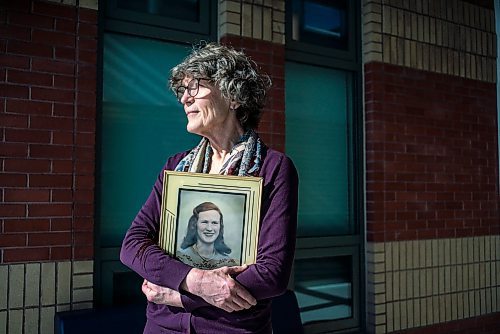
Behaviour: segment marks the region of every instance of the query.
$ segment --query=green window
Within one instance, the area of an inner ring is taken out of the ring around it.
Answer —
[[[347,234],[351,232],[349,213],[349,193],[348,138],[347,134],[352,82],[349,72],[296,63],[288,62],[285,69],[286,91],[286,142],[287,154],[291,156],[297,166],[300,176],[300,186],[299,219],[298,232],[299,236],[321,236]]]
[[[104,34],[104,45],[103,92],[101,135],[100,188],[100,236],[101,247],[120,247],[124,233],[149,194],[151,187],[167,158],[180,150],[188,149],[195,145],[198,138],[185,132],[186,118],[181,106],[166,86],[170,68],[176,65],[186,54],[187,50],[185,46],[113,34]]]
[[[352,110],[353,88],[352,72],[289,61],[285,66],[286,98],[286,151],[296,165],[299,175],[298,247],[294,270],[294,287],[300,307],[302,320],[308,330],[314,333],[331,327],[332,322],[336,322],[335,328],[355,327],[359,314],[358,300],[359,288],[359,248],[352,236],[356,231],[352,215],[353,171],[351,162],[352,150],[350,131]]]

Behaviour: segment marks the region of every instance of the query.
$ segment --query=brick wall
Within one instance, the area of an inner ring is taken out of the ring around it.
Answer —
[[[363,56],[365,62],[379,61],[422,70],[453,75],[484,81],[496,82],[496,66],[495,19],[492,0],[477,1],[447,0],[427,0],[413,1],[391,0],[364,0],[363,12],[364,16],[364,26]]]
[[[443,333],[454,334],[469,334],[473,333],[494,334],[498,333],[500,318],[500,313],[490,315],[482,316],[460,321],[456,321],[433,326],[429,326],[424,329],[415,329],[396,332],[399,334],[439,334]]]
[[[496,40],[493,1],[467,1],[459,0],[441,1],[363,0],[363,57],[365,72],[367,281],[367,330],[371,333],[467,333],[471,332],[490,333],[493,329],[488,325],[497,320],[500,309],[500,237],[498,143],[496,92]]]
[[[367,203],[367,233],[369,241],[383,241],[446,238],[499,234],[497,133],[496,108],[496,86],[491,83],[465,79],[429,72],[425,72],[389,64],[370,63],[365,66],[366,119]]]
[[[93,258],[94,172],[95,148],[97,14],[95,10],[36,1],[9,1],[0,7],[0,117],[1,129],[0,164],[1,172],[0,179],[2,204],[0,211],[2,233],[0,237],[1,263],[49,260],[87,259]]]
[[[427,326],[433,326],[435,332],[444,332],[448,328],[465,328],[477,317],[491,313],[494,318],[500,311],[500,248],[498,200],[498,172],[496,132],[496,111],[492,84],[384,64],[371,63],[367,65],[367,76],[373,85],[378,87],[367,93],[366,113],[367,197],[367,256],[368,332],[383,333],[416,328],[415,332],[427,333]],[[387,76],[406,82],[398,88],[386,83]],[[490,333],[490,329],[479,327],[480,333]]]

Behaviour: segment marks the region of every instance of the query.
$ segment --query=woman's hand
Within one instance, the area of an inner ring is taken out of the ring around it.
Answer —
[[[148,301],[152,302],[156,304],[164,304],[177,307],[183,307],[181,300],[181,297],[179,292],[166,287],[159,286],[148,281],[144,280],[142,287],[142,291],[145,295]]]
[[[230,276],[243,272],[248,266],[241,266],[223,267],[212,270],[202,270],[194,268],[190,271],[181,285],[181,288],[191,293],[199,296],[210,304],[229,312],[238,311],[249,308],[256,305],[256,300],[246,289]]]

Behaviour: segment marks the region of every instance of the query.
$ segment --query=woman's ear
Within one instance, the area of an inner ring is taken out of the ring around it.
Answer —
[[[233,110],[237,110],[235,109],[239,108],[240,105],[241,104],[235,101],[233,99],[230,104],[230,109]]]

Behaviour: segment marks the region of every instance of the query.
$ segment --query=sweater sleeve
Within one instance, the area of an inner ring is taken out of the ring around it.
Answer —
[[[153,240],[157,240],[156,236],[158,235],[160,218],[161,198],[163,183],[163,170],[168,169],[172,169],[179,157],[173,156],[167,163],[158,177],[148,198],[135,218],[127,232],[123,241],[120,254],[120,261],[147,280],[155,284],[173,289],[179,291],[180,285],[191,269],[191,267],[167,255]]]
[[[270,180],[264,187],[264,197],[260,230],[256,263],[237,276],[237,281],[241,284],[258,300],[270,298],[280,295],[286,290],[288,283],[294,256],[297,220],[298,190],[298,175],[292,161],[287,157],[283,155],[275,168],[265,172],[264,178]]]

